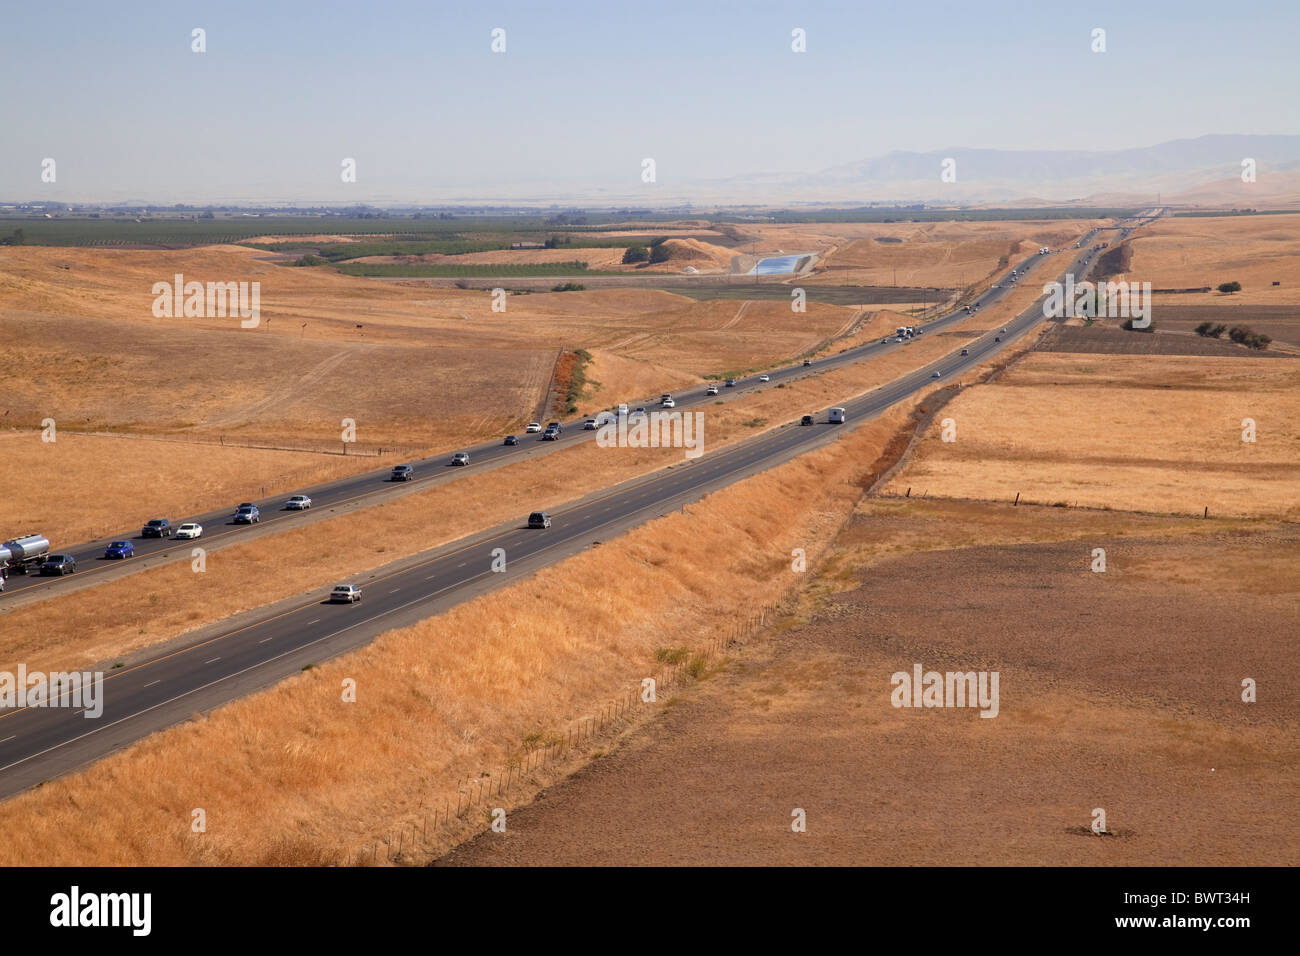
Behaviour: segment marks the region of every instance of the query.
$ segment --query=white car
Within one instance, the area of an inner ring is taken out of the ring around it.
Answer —
[[[715,384],[710,384],[706,390],[706,396],[715,396],[719,394],[719,387]]]
[[[763,374],[759,376],[759,382],[770,382],[770,376],[767,374]]]
[[[936,379],[941,377],[941,373],[940,371],[936,371],[932,373],[932,378],[936,378]]]
[[[294,495],[286,503],[284,507],[288,510],[304,510],[309,509],[312,505],[312,500],[307,495]]]
[[[661,407],[666,408],[675,408],[675,400],[670,397],[661,400]]]
[[[331,591],[329,598],[330,603],[358,603],[361,599],[362,591],[358,586],[342,584],[334,587]]]
[[[463,452],[456,452],[451,461],[451,465],[458,466],[467,466],[469,463],[469,457],[467,453]]]
[[[592,418],[590,419],[586,419],[584,423],[584,430],[597,430],[599,424],[596,418]]]
[[[526,429],[525,428],[526,433],[537,433],[541,432],[542,428],[541,424],[538,422],[531,422],[527,424]]]
[[[174,537],[178,539],[195,539],[201,537],[203,530],[202,524],[194,523],[183,523],[175,531]]]

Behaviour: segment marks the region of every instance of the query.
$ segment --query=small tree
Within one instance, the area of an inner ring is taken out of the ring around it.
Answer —
[[[1235,281],[1224,282],[1217,286],[1219,292],[1227,294],[1234,293],[1240,291],[1242,287],[1239,281]]]
[[[1194,331],[1199,336],[1205,337],[1209,335],[1210,331],[1213,327],[1213,322],[1206,321],[1197,326]]]
[[[671,251],[665,244],[654,244],[651,250],[649,259],[650,263],[655,264],[668,261],[671,257]]]
[[[634,246],[627,249],[622,259],[622,264],[635,264],[647,261],[649,258],[649,251],[644,247]]]

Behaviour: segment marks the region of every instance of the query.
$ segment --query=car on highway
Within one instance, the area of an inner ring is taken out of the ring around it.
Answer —
[[[736,387],[736,381],[734,378],[726,379],[725,386],[728,387]]]
[[[535,421],[527,424],[525,431],[527,433],[525,434],[538,433],[542,431],[542,427],[540,423]]]
[[[934,378],[939,378],[941,377],[941,373],[940,371],[937,371],[933,372],[931,377]]]
[[[341,584],[333,587],[329,596],[330,603],[356,603],[361,600],[362,592],[361,588],[355,585]]]
[[[1000,336],[995,336],[994,342],[1000,342],[1001,340]]]
[[[560,433],[558,430],[548,427],[541,437],[541,441],[555,441],[559,439]]]
[[[710,384],[706,389],[706,396],[715,396],[719,394],[719,386],[716,384]]]
[[[1002,328],[1001,330],[1001,334],[1007,334],[1007,328]]]
[[[584,430],[596,430],[598,427],[598,423],[596,419],[592,418],[590,419],[586,419],[584,423]]]
[[[175,537],[178,539],[195,539],[201,537],[203,530],[202,524],[190,522],[181,524],[176,530]]]
[[[109,546],[105,549],[104,557],[107,559],[126,559],[134,556],[134,550],[133,545],[130,541],[124,540],[111,541]]]
[[[804,359],[802,363],[802,367],[811,367],[812,363],[811,359]]]
[[[507,435],[503,441],[503,445],[508,446],[517,446],[519,443],[519,438],[515,435]]]
[[[761,374],[758,379],[759,382],[770,382],[770,375],[766,374]]]
[[[846,409],[842,407],[835,407],[830,410],[828,418],[829,423],[834,424],[843,424],[846,420]]]
[[[154,537],[171,537],[173,532],[172,525],[168,519],[152,519],[141,529],[141,537],[145,538]]]
[[[628,405],[624,403],[620,403],[617,407],[616,414],[621,417],[624,417],[628,415]]]
[[[251,524],[260,522],[260,510],[254,505],[248,505],[239,508],[233,516],[232,521],[236,524]]]
[[[888,344],[890,340],[888,339],[890,338],[886,337],[881,339],[881,344]]]
[[[559,421],[553,421],[547,424],[547,429],[552,429],[558,432],[563,432],[563,424]]]
[[[645,407],[636,407],[628,416],[628,421],[630,422],[634,420],[646,417],[647,411]]]
[[[293,495],[285,504],[285,510],[306,510],[311,508],[312,504],[311,498],[305,495]]]
[[[814,424],[814,416],[812,415],[806,414],[801,417],[800,424],[802,426],[809,426]]]
[[[903,337],[899,336],[894,339],[895,344],[896,343],[901,343],[904,341]]]
[[[965,356],[969,355],[969,350],[968,348],[964,348],[962,349],[961,350],[960,355]]]
[[[62,554],[55,554],[47,557],[40,567],[39,574],[45,576],[58,575],[60,576],[76,572],[76,560],[72,555]]]
[[[465,452],[458,452],[453,455],[450,464],[454,466],[467,466],[469,463],[469,455]]]
[[[414,471],[412,466],[408,464],[393,466],[390,476],[390,481],[403,481],[412,480],[414,476]]]
[[[675,400],[671,397],[667,398],[662,400],[661,403],[661,407],[666,408],[675,408]]]
[[[531,512],[528,519],[528,527],[531,529],[545,529],[551,527],[551,516],[546,512]]]

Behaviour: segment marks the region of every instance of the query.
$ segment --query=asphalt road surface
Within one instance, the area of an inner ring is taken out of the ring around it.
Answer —
[[[247,614],[148,652],[104,675],[101,716],[91,718],[74,706],[0,709],[0,796],[8,796],[106,755],[153,732],[274,683],[304,668],[365,644],[386,630],[415,623],[451,606],[500,587],[698,499],[712,491],[833,441],[839,434],[909,396],[979,365],[1043,321],[1041,298],[1015,318],[965,343],[968,355],[956,351],[865,394],[842,403],[849,423],[831,426],[823,409],[812,427],[791,424],[576,501],[551,508],[552,528],[529,530],[521,519],[354,579],[365,590],[360,604],[325,604],[324,595],[300,596]],[[1092,258],[1084,249],[1068,269],[1082,281]],[[337,482],[338,494],[364,492],[365,482]],[[507,563],[505,573],[491,570],[494,549],[503,549]],[[807,371],[798,366],[771,374],[773,382]],[[861,354],[901,346],[891,342],[853,350]],[[817,363],[823,368],[848,361],[845,354]],[[681,396],[694,405],[705,401],[703,392]],[[927,325],[927,333],[956,319],[955,315]],[[377,472],[368,477],[370,484],[383,480]],[[316,499],[321,489],[307,491]]]

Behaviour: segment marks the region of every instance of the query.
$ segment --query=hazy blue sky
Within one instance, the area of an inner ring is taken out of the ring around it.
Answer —
[[[636,190],[642,157],[655,157],[661,186],[770,171],[809,172],[898,149],[990,148],[1121,148],[1210,133],[1291,133],[1299,131],[1298,5],[1287,2],[833,2],[382,2],[3,2],[0,6],[0,197],[15,199],[426,201],[556,188]],[[47,156],[57,161],[57,184],[41,184],[39,163]],[[1108,53],[1089,52],[1092,28],[1106,28]],[[342,158],[358,160],[358,183],[340,182]],[[489,52],[493,27],[507,30],[507,53]],[[192,27],[207,30],[207,53],[190,52]],[[807,30],[807,53],[791,53],[791,29]]]

